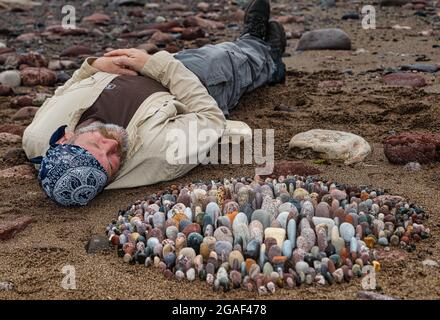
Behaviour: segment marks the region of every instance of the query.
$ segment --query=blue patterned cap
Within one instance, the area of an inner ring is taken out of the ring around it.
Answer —
[[[95,157],[86,150],[76,145],[64,144],[55,144],[64,134],[66,126],[61,126],[52,136],[50,142],[50,147],[45,156],[31,159],[33,163],[40,164],[38,178],[42,187],[50,199],[51,199],[60,205],[69,207],[74,206],[82,206],[86,205],[100,193],[106,185],[108,180],[108,176],[105,170]]]

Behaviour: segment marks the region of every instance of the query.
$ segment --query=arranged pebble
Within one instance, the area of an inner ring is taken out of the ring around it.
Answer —
[[[243,288],[263,295],[274,293],[278,287],[291,288],[300,285],[330,285],[336,283],[350,282],[354,277],[363,277],[362,268],[369,264],[379,273],[381,269],[379,247],[398,248],[413,251],[417,242],[430,237],[430,231],[421,224],[428,216],[419,206],[406,202],[404,198],[385,194],[380,190],[373,190],[366,187],[351,187],[310,177],[294,176],[277,178],[233,179],[208,184],[196,183],[185,186],[172,186],[168,189],[148,196],[118,212],[117,219],[107,226],[108,241],[118,249],[118,254],[126,263],[157,267],[168,278],[174,278],[179,281],[194,281],[198,278],[213,286],[214,291],[227,291],[233,288]],[[260,203],[254,199],[264,199]]]

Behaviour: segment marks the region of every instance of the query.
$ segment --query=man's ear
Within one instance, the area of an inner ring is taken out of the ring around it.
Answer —
[[[65,134],[55,143],[60,144],[64,144],[70,139],[74,136],[74,133],[70,132],[65,132]]]

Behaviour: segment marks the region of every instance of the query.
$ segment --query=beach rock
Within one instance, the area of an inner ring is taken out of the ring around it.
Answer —
[[[253,213],[250,221],[257,220],[263,225],[263,228],[264,230],[270,226],[271,218],[270,220],[270,215],[267,211],[260,209],[253,211]]]
[[[244,248],[246,247],[249,240],[249,236],[250,236],[249,232],[248,227],[246,224],[242,223],[238,223],[233,230],[234,240],[234,245],[238,244],[242,246]]]
[[[82,22],[93,23],[91,24],[100,25],[106,25],[110,22],[111,18],[107,15],[102,13],[96,12],[91,15],[87,16],[82,19]]]
[[[292,245],[292,248],[295,248],[296,244],[296,222],[294,219],[290,219],[288,223],[287,228],[288,239],[289,239]]]
[[[178,232],[179,232],[177,227],[173,226],[170,226],[166,228],[166,237],[169,239],[174,240],[172,241],[176,240]]]
[[[28,160],[25,151],[21,148],[8,148],[2,157],[5,162],[10,163],[16,165],[23,164],[27,162],[28,162]]]
[[[350,240],[354,237],[355,233],[355,229],[352,224],[344,222],[340,226],[340,234],[342,238],[343,238],[345,242],[350,242]]]
[[[0,178],[11,178],[24,179],[28,179],[30,180],[35,179],[36,175],[36,171],[34,167],[30,165],[26,164],[22,164],[24,165],[19,165],[9,168],[2,170],[0,170]]]
[[[306,32],[302,35],[298,43],[296,50],[300,51],[315,50],[351,50],[351,41],[349,37],[343,30],[339,29],[322,29]]]
[[[418,74],[401,72],[396,72],[398,73],[392,73],[385,75],[382,79],[385,84],[391,86],[397,86],[402,87],[400,86],[415,87],[422,87],[426,85],[426,82],[424,78]]]
[[[355,12],[352,12],[344,14],[341,18],[343,20],[359,20],[360,18],[359,14]]]
[[[433,73],[437,72],[440,68],[438,65],[415,63],[417,64],[410,64],[401,66],[402,71],[403,70],[416,71],[422,72]]]
[[[227,261],[228,258],[233,248],[231,243],[227,241],[217,241],[215,245],[215,251],[219,258],[223,261]]]
[[[278,246],[281,247],[282,247],[286,234],[286,230],[281,228],[266,228],[264,232],[265,238],[273,238],[275,239]]]
[[[260,252],[260,246],[261,242],[255,239],[249,241],[246,247],[245,253],[246,257],[253,258],[251,259],[257,260],[259,256]]]
[[[282,252],[283,256],[284,256],[290,259],[292,255],[293,249],[293,248],[292,244],[290,240],[285,240],[283,243],[282,248]]]
[[[217,240],[218,241],[224,241],[229,242],[232,246],[234,239],[231,230],[224,226],[221,226],[214,231],[214,236]]]
[[[88,47],[80,45],[73,45],[75,46],[71,46],[63,50],[60,54],[61,57],[67,56],[70,57],[74,57],[86,55],[92,55],[93,53],[93,51]]]
[[[275,162],[272,174],[269,176],[282,176],[280,175],[286,176],[291,175],[310,176],[315,175],[321,173],[319,169],[301,162],[295,161],[284,160],[280,160]],[[266,176],[261,176],[264,177]]]
[[[228,261],[230,266],[233,266],[235,260],[237,260],[240,267],[241,265],[241,264],[244,260],[244,258],[241,252],[236,250],[234,250],[229,254]]]
[[[12,120],[32,120],[32,119],[35,115],[39,109],[38,107],[34,107],[28,106],[30,107],[24,107],[20,109],[12,116]]]
[[[439,151],[440,145],[440,135],[436,134],[428,134],[413,132],[408,132],[390,136],[384,140],[384,154],[391,163],[404,165],[410,162],[418,162],[421,164],[425,164],[439,160],[440,153]]]
[[[187,246],[193,248],[197,255],[200,251],[200,246],[203,241],[203,236],[200,234],[195,232],[191,232],[193,233],[190,233],[187,239]]]
[[[56,82],[57,77],[55,72],[46,68],[38,68],[30,67],[20,71],[22,81],[24,86],[34,86],[38,85],[47,86],[53,86]]]
[[[302,273],[306,274],[307,273],[309,269],[309,265],[305,262],[304,261],[300,261],[296,263],[295,268],[295,269],[298,274],[302,272]]]
[[[187,238],[189,235],[189,234],[193,233],[193,232],[201,234],[201,228],[199,224],[193,223],[189,223],[182,231],[182,232]]]
[[[186,275],[187,280],[191,282],[195,280],[195,277],[196,273],[194,268],[191,268],[187,270]]]
[[[315,215],[317,217],[326,218],[330,218],[330,207],[328,203],[324,202],[320,202],[316,208]]]
[[[107,237],[100,235],[93,235],[88,242],[85,247],[87,253],[89,254],[100,253],[98,252],[109,251],[111,248],[110,243]],[[0,229],[0,239],[3,239],[1,235],[2,234],[1,230],[1,226]],[[26,223],[29,224],[30,222]]]
[[[4,220],[0,221],[0,240],[8,240],[14,237],[18,233],[24,230],[31,223],[35,222],[35,219],[29,216],[24,216],[16,218],[12,220]],[[102,240],[103,237],[106,241],[108,247],[109,245],[109,240],[105,237],[96,236],[96,239]],[[98,241],[101,243],[103,241]],[[91,241],[94,238],[92,237]]]
[[[249,240],[255,240],[260,243],[264,242],[263,241],[263,226],[260,221],[256,220],[252,220],[248,227],[249,231]]]
[[[13,70],[8,70],[0,73],[0,83],[5,86],[7,86],[13,88],[20,86],[21,82],[21,76],[19,71]]]
[[[21,136],[14,134],[6,132],[0,132],[0,145],[4,145],[11,144],[20,143],[22,139]]]
[[[402,6],[406,4],[411,2],[411,0],[380,0],[379,2],[380,6]]]
[[[14,94],[14,93],[13,89],[9,86],[1,84],[0,85],[0,96],[9,96]]]
[[[346,132],[330,130],[313,129],[309,131],[297,134],[290,140],[289,147],[295,156],[301,156],[301,153],[311,154],[309,153],[312,152],[312,156],[329,160],[344,161],[345,164],[351,164],[363,161],[371,152],[371,147],[362,137]]]
[[[225,25],[221,22],[219,22],[202,18],[197,16],[192,16],[185,18],[185,19],[183,23],[185,27],[200,27],[204,29],[224,29]]]

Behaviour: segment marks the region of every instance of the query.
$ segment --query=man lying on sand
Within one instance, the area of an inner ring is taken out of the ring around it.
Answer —
[[[54,95],[41,106],[33,121],[23,134],[23,148],[32,162],[39,165],[38,179],[49,198],[63,206],[85,205],[104,189],[127,188],[148,185],[177,178],[194,168],[196,164],[169,164],[166,159],[168,143],[166,136],[170,130],[179,129],[188,132],[191,122],[196,122],[198,130],[206,128],[222,132],[227,126],[226,117],[242,95],[264,85],[285,82],[285,66],[281,60],[286,44],[284,29],[278,22],[270,21],[270,5],[268,0],[253,0],[246,11],[243,31],[238,41],[205,46],[199,49],[186,50],[173,55],[163,50],[151,56],[138,49],[123,49],[112,51],[99,58],[88,58],[65,85],[57,89]],[[199,147],[209,150],[217,140],[211,144]]]

